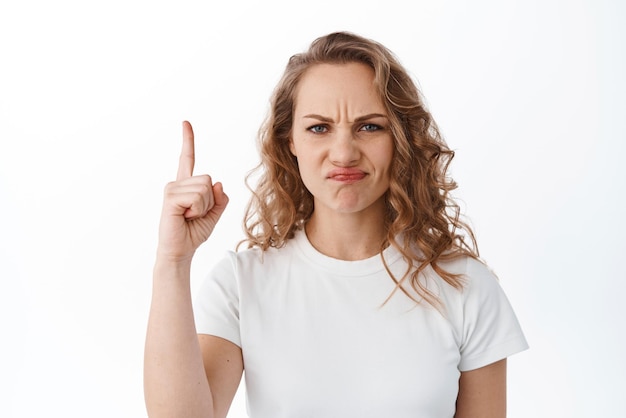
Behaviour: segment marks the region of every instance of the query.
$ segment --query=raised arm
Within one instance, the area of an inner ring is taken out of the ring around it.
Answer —
[[[190,270],[192,258],[197,248],[209,237],[229,201],[220,183],[213,184],[209,175],[192,176],[195,159],[193,130],[189,122],[183,122],[183,144],[176,181],[169,183],[165,189],[159,232],[159,241],[153,275],[153,292],[146,338],[144,362],[144,391],[148,415],[152,418],[164,418],[225,417],[242,374],[241,350],[233,344],[215,337],[202,337],[199,342],[194,322],[190,286]],[[225,382],[223,386],[217,378]]]

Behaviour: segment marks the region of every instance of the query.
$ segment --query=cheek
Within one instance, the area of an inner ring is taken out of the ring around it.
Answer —
[[[305,153],[301,152],[301,157],[297,158],[298,169],[302,178],[306,182],[310,176],[312,176],[316,169],[315,164],[311,160],[310,156],[307,156]]]
[[[391,139],[387,145],[387,146],[378,149],[374,154],[376,160],[376,164],[380,167],[382,167],[384,172],[388,176],[391,170],[391,166],[393,158],[394,152],[394,145]]]

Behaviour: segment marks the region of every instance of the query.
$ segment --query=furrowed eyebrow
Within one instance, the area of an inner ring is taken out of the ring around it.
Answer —
[[[369,119],[378,118],[385,118],[386,120],[387,116],[386,115],[377,113],[373,113],[371,114],[370,114],[362,116],[359,117],[354,120],[354,123],[357,123],[369,120]]]
[[[357,123],[361,122],[375,118],[387,118],[387,116],[383,114],[377,113],[373,113],[357,117],[352,123]],[[313,119],[328,123],[333,123],[334,121],[333,119],[321,115],[315,114],[308,114],[302,117],[304,118]]]
[[[325,117],[317,114],[310,114],[303,116],[303,118],[314,119],[324,122],[330,123],[334,122],[332,118]]]

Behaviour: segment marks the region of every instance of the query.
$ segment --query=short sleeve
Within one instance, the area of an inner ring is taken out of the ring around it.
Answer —
[[[229,251],[225,257],[215,265],[203,282],[198,291],[194,296],[194,315],[197,333],[217,336],[230,341],[241,347],[241,341],[239,323],[239,292],[235,269],[237,255]]]
[[[529,348],[518,320],[509,301],[494,274],[483,264],[477,260],[469,259],[466,271],[468,282],[463,295],[463,309],[462,340],[460,348],[461,358],[459,365],[459,371],[468,371],[485,366]]]

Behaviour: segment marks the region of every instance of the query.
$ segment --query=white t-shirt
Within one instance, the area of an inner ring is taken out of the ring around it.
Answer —
[[[429,268],[424,279],[430,289],[436,293],[446,308],[443,314],[426,303],[417,304],[399,291],[383,306],[395,286],[384,267],[380,255],[357,261],[343,261],[320,254],[309,242],[304,231],[300,232],[281,249],[272,248],[263,253],[257,249],[229,253],[212,271],[196,296],[194,303],[197,332],[221,337],[241,346],[243,354],[249,417],[255,418],[355,417],[434,418],[454,417],[460,372],[480,368],[527,348],[527,343],[513,311],[496,278],[485,265],[466,256],[443,265],[448,271],[465,275],[467,282],[462,292],[452,288]],[[383,252],[389,267],[396,277],[401,277],[407,265],[395,249],[389,247]]]

